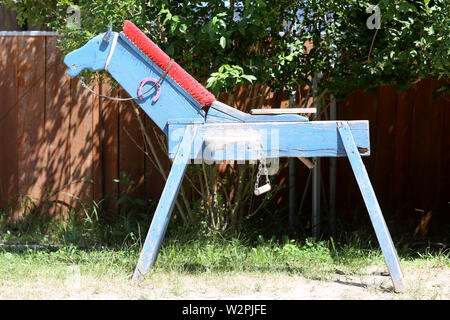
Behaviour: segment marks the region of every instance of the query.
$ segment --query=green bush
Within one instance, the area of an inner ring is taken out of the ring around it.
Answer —
[[[276,91],[290,91],[300,84],[311,84],[310,76],[317,72],[323,73],[321,88],[327,88],[340,98],[358,87],[374,88],[387,84],[405,88],[427,77],[449,77],[450,32],[449,21],[450,3],[445,0],[393,0],[369,1],[343,0],[335,1],[317,0],[303,1],[281,0],[226,1],[220,0],[207,1],[129,0],[122,1],[102,0],[77,1],[53,0],[44,2],[0,0],[4,4],[11,6],[18,12],[19,21],[62,32],[61,48],[66,52],[78,47],[95,35],[105,31],[110,23],[119,31],[125,18],[131,20],[176,60],[180,61],[187,71],[202,79],[217,78],[217,73],[228,74],[219,81],[209,81],[212,91],[231,91],[239,83],[251,84],[254,80]],[[79,6],[81,27],[77,29],[67,23],[69,18],[73,20],[74,5]],[[380,29],[374,29],[369,23],[373,21],[374,4],[380,9]],[[306,55],[306,42],[313,43],[313,49]],[[235,71],[240,68],[241,76],[236,77]]]
[[[235,90],[237,86],[245,86],[249,96],[243,106],[244,111],[261,105],[269,91],[290,93],[301,85],[312,86],[312,76],[321,74],[322,78],[311,95],[318,102],[327,90],[340,100],[357,88],[375,89],[383,85],[391,85],[403,90],[425,78],[439,77],[443,86],[437,90],[444,93],[449,87],[450,26],[449,21],[450,4],[448,0],[423,1],[391,0],[370,1],[342,0],[335,1],[321,0],[299,1],[286,0],[204,1],[133,0],[117,1],[108,0],[70,1],[66,0],[36,1],[0,0],[0,4],[11,6],[18,12],[19,22],[59,31],[63,34],[58,46],[66,53],[81,46],[93,36],[105,32],[111,23],[117,31],[122,29],[123,20],[129,19],[148,35],[165,51],[217,95]],[[188,199],[182,187],[181,198],[175,205],[186,225],[196,222],[196,213],[200,212],[208,224],[208,228],[217,231],[231,230],[236,233],[246,219],[260,212],[272,198],[270,193],[262,200],[253,200],[252,187],[255,177],[255,165],[228,166],[223,173],[218,173],[218,165],[208,166],[190,166],[186,176],[191,186],[193,198]],[[75,4],[79,7],[81,29],[67,22],[74,16]],[[374,28],[369,23],[379,11],[380,29]],[[227,103],[236,107],[232,94]],[[121,198],[129,204],[131,199]],[[164,170],[159,168],[163,177]]]

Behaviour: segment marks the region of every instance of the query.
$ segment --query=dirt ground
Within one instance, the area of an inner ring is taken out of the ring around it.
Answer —
[[[413,299],[424,300],[441,299],[450,300],[450,268],[435,268],[431,267],[421,268],[408,266],[403,268],[407,289],[402,293],[394,293],[390,277],[380,267],[369,267],[365,276],[344,275],[337,272],[325,280],[314,280],[295,275],[278,274],[274,275],[264,274],[208,274],[192,275],[155,273],[138,285],[127,278],[110,277],[100,278],[81,274],[74,269],[69,272],[67,277],[56,279],[50,275],[44,276],[38,280],[17,282],[7,281],[0,281],[0,299],[134,299],[143,299],[236,300],[348,300],[409,300]]]

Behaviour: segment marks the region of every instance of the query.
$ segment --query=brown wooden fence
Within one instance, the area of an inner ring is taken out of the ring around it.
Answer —
[[[65,75],[66,68],[56,47],[57,36],[0,36],[0,205],[5,207],[14,202],[18,195],[30,195],[36,198],[47,197],[53,201],[69,202],[73,194],[85,201],[106,199],[111,209],[119,194],[131,187],[113,182],[125,171],[137,185],[131,194],[142,199],[158,199],[164,185],[164,181],[142,152],[143,138],[132,109],[125,104],[106,100],[101,101],[81,87],[77,80]],[[371,156],[364,159],[376,192],[386,216],[399,218],[417,225],[431,220],[448,223],[450,214],[450,106],[448,97],[430,101],[431,91],[437,84],[436,79],[418,83],[417,88],[398,94],[391,88],[383,87],[374,95],[356,91],[338,105],[338,119],[365,119],[370,120]],[[357,208],[363,208],[362,200],[347,159],[338,159],[337,184],[337,199],[338,217],[350,217]],[[299,163],[297,186],[300,194],[306,179],[307,169]],[[286,184],[287,172],[284,168],[276,181]],[[327,159],[323,159],[325,186],[328,178]],[[150,119],[144,116],[145,124],[151,133],[154,127]],[[287,192],[280,194],[279,201],[287,203]],[[276,107],[283,102],[272,97],[271,102]],[[108,87],[102,87],[103,92],[108,92]]]

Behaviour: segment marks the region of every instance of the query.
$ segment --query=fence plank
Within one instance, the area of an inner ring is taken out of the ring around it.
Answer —
[[[374,156],[377,152],[377,143],[378,125],[377,121],[378,105],[378,93],[374,94],[368,93],[364,93],[362,89],[358,89],[356,92],[356,97],[355,101],[357,113],[352,116],[361,119],[368,120],[370,128],[370,147],[372,156],[368,157],[364,157],[364,162],[371,180],[374,181],[375,175],[375,163],[376,157]]]
[[[427,80],[430,84],[430,89],[427,97],[429,105],[427,112],[429,119],[427,122],[429,128],[427,131],[428,150],[424,150],[426,153],[426,161],[428,165],[427,175],[423,169],[425,188],[429,191],[429,196],[423,200],[427,207],[433,210],[434,214],[437,208],[439,207],[438,202],[441,178],[441,174],[445,174],[445,171],[442,171],[442,166],[443,154],[442,145],[445,135],[445,129],[443,126],[444,114],[444,105],[441,100],[431,99],[431,95],[434,88],[437,87],[437,79],[429,79]],[[450,171],[446,173],[450,175]]]
[[[92,183],[93,173],[93,156],[92,152],[93,144],[92,136],[93,132],[92,124],[92,113],[93,95],[83,88],[77,79],[71,79],[71,104],[70,127],[70,193],[80,199],[74,203],[75,208],[80,208],[80,200],[89,206],[93,198],[93,187]]]
[[[416,99],[419,103],[417,107],[416,119],[414,126],[418,125],[417,134],[413,136],[414,145],[413,162],[413,167],[414,173],[419,175],[414,181],[414,187],[412,188],[411,199],[415,208],[422,210],[415,213],[418,221],[418,225],[415,232],[425,236],[429,229],[431,218],[435,221],[434,217],[437,204],[439,185],[438,186],[441,162],[441,153],[442,139],[441,130],[442,120],[440,108],[433,108],[433,103],[429,99],[434,85],[432,81],[424,81],[419,88]]]
[[[363,161],[367,169],[371,181],[374,181],[375,169],[376,139],[377,133],[377,125],[376,121],[377,117],[378,100],[378,96],[366,93],[364,93],[362,89],[357,89],[354,93],[349,95],[346,101],[339,108],[339,119],[346,120],[364,119],[369,121],[370,131],[370,144],[371,156],[367,157],[364,157]],[[338,196],[343,196],[345,200],[345,211],[350,210],[354,213],[364,208],[364,204],[360,195],[358,187],[353,178],[353,174],[347,159],[338,159],[337,163],[338,171],[338,176],[337,185],[344,183],[346,184],[346,188],[342,188],[344,193],[343,195],[338,192]]]
[[[376,121],[377,127],[376,145],[380,147],[376,151],[372,156],[375,161],[375,167],[374,188],[377,194],[381,207],[384,208],[391,205],[392,189],[392,185],[390,181],[394,168],[395,144],[395,129],[396,117],[397,95],[396,91],[390,87],[384,86],[379,89],[379,97],[377,119]]]
[[[353,173],[351,167],[347,158],[337,158],[337,171],[336,186],[337,184],[336,197],[338,200],[336,204],[338,212],[341,212],[341,217],[346,219],[353,217],[355,205],[353,195],[358,192],[358,186],[356,181],[353,177]],[[339,103],[338,112],[338,119],[343,120],[353,120],[358,117],[353,115],[358,112],[358,107],[356,104],[356,92],[349,94],[347,98]],[[359,202],[360,207],[364,205],[361,198]],[[373,156],[372,150],[370,155]]]
[[[450,99],[447,95],[447,97],[442,97],[439,99],[442,106],[444,110],[443,121],[443,132],[442,157],[441,178],[441,182],[440,197],[439,201],[441,205],[441,210],[443,210],[443,216],[447,212],[447,217],[450,216]]]
[[[119,178],[119,169],[118,165],[119,153],[119,129],[118,125],[119,117],[119,102],[107,99],[103,99],[102,106],[103,128],[103,172],[104,188],[105,208],[107,212],[107,218],[114,220],[114,215],[113,214],[116,209],[116,203],[119,191],[118,183],[113,181]],[[103,85],[103,94],[114,96],[118,96],[117,91],[111,91],[111,86],[107,81]]]
[[[68,204],[69,200],[67,193],[71,191],[69,187],[70,171],[69,163],[70,157],[69,141],[70,117],[70,78],[65,74],[66,69],[61,62],[61,54],[60,50],[56,48],[57,42],[57,37],[48,37],[46,41],[46,77],[45,81],[46,85],[45,91],[46,99],[45,112],[46,116],[45,127],[45,136],[47,148],[46,177],[46,185],[48,190],[51,195],[49,200]],[[56,205],[51,208],[52,214],[67,214],[66,205]]]
[[[140,127],[131,102],[121,103],[119,111],[119,172],[121,176],[123,172],[127,174],[134,183],[135,184],[127,186],[122,183],[119,186],[120,194],[125,193],[138,198],[143,198],[145,193],[144,176],[145,167],[144,158],[145,156],[143,152],[144,148],[143,138]],[[127,96],[121,89],[121,95],[125,97]]]
[[[414,181],[410,200],[416,210],[415,215],[417,216],[418,224],[416,231],[424,236],[428,231],[429,223],[431,219],[435,220],[440,178],[441,156],[442,148],[442,109],[434,105],[435,103],[430,100],[432,90],[435,84],[435,80],[427,80],[420,83],[417,88],[415,98],[413,125],[413,145],[411,157],[412,157],[412,167],[410,173],[410,177],[414,177]]]
[[[426,205],[423,200],[424,199],[424,195],[429,196],[429,190],[425,190],[425,177],[423,173],[424,168],[430,169],[427,154],[430,149],[429,143],[434,143],[433,140],[437,137],[430,137],[430,122],[431,120],[429,112],[429,94],[431,91],[431,86],[430,82],[426,81],[418,84],[415,91],[414,100],[414,107],[412,123],[412,147],[410,156],[411,160],[410,174],[409,178],[414,181],[409,198],[414,208],[422,210],[427,210]]]
[[[163,176],[158,169],[152,162],[148,157],[145,157],[145,193],[146,199],[152,199],[157,202],[161,194],[165,184],[165,180]],[[164,135],[163,133],[153,122],[147,115],[144,116],[145,122],[146,130],[159,157],[163,169],[167,176],[170,169],[170,161],[168,160],[167,151],[162,148],[156,135]],[[146,150],[150,155],[154,161],[153,157],[150,151],[147,146]]]
[[[0,95],[2,99],[0,106],[0,206],[7,207],[12,204],[18,193],[17,140],[18,118],[17,105],[18,93],[17,68],[17,58],[18,54],[17,41],[17,37],[0,37]]]
[[[414,108],[414,98],[415,90],[412,88],[400,93],[397,100],[397,108],[395,140],[395,150],[393,175],[391,181],[393,184],[393,196],[394,201],[393,206],[400,212],[409,211],[407,199],[410,193],[410,189],[411,185],[408,181],[410,175],[412,139],[412,120]]]
[[[18,119],[19,123],[18,130],[18,170],[19,174],[18,179],[18,192],[22,195],[29,195],[36,199],[40,199],[45,183],[46,147],[45,140],[45,92],[44,88],[45,82],[45,38],[41,37],[18,37],[18,71]]]
[[[92,167],[93,193],[92,195],[94,203],[92,204],[100,209],[102,205],[101,202],[103,198],[103,174],[102,151],[103,127],[103,123],[100,106],[101,102],[100,101],[101,98],[97,96],[92,97],[93,102],[92,107]],[[96,85],[97,91],[100,94],[100,85]]]

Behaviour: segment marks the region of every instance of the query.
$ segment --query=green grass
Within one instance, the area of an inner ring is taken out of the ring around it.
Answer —
[[[264,214],[240,224],[240,233],[215,232],[210,229],[201,215],[191,221],[190,229],[186,229],[178,218],[171,221],[155,266],[143,285],[136,286],[131,280],[156,203],[135,199],[125,194],[117,201],[121,208],[110,218],[101,203],[84,204],[77,199],[68,208],[68,214],[64,219],[56,220],[48,213],[46,201],[36,204],[28,197],[23,197],[20,206],[21,218],[11,223],[12,210],[0,209],[0,298],[46,299],[83,296],[88,291],[88,298],[113,293],[119,297],[144,299],[192,296],[196,300],[203,292],[214,296],[219,291],[227,297],[240,294],[277,292],[287,290],[294,280],[296,286],[307,288],[309,282],[333,284],[339,280],[341,284],[329,291],[341,290],[353,299],[363,292],[351,290],[357,288],[393,293],[389,277],[378,278],[372,274],[387,271],[386,265],[368,217],[337,226],[339,237],[324,236],[319,242],[308,238],[311,232],[309,220],[305,215],[298,225],[297,232],[286,236],[288,223],[282,215]],[[434,298],[448,297],[450,267],[449,230],[442,226],[443,233],[427,239],[415,239],[410,231],[389,224],[402,266],[408,270],[410,290],[405,298],[420,299],[424,297]],[[31,244],[47,245],[38,247],[28,246]]]
[[[222,278],[227,278],[231,285],[222,289],[229,293],[254,292],[265,293],[269,288],[265,279],[270,278],[269,283],[275,283],[278,278],[288,283],[290,278],[300,278],[309,280],[332,281],[338,275],[357,279],[352,282],[359,283],[358,279],[370,275],[374,269],[387,271],[384,259],[372,229],[343,230],[338,238],[324,238],[321,242],[307,238],[308,231],[290,238],[277,230],[246,229],[243,225],[243,234],[227,234],[212,232],[206,228],[205,224],[199,223],[187,230],[172,220],[148,284],[152,288],[167,287],[166,292],[158,297],[172,296],[181,297],[190,292],[185,277],[190,277],[190,281],[222,282]],[[134,287],[122,287],[132,276],[150,221],[139,218],[139,211],[135,215],[117,216],[114,224],[108,224],[101,220],[95,210],[85,210],[81,216],[73,212],[65,220],[57,221],[41,215],[30,213],[24,218],[12,224],[0,213],[0,243],[8,244],[0,247],[0,299],[4,289],[12,297],[18,296],[32,298],[36,295],[33,285],[41,283],[41,297],[48,297],[50,292],[67,292],[68,283],[81,275],[93,294],[110,290],[116,292],[127,291],[127,297],[136,297]],[[442,246],[436,246],[436,241],[419,241],[405,235],[394,240],[402,267],[412,268],[414,272],[425,270],[429,271],[450,268],[450,250]],[[409,296],[420,299],[423,295],[425,279],[420,281]],[[244,275],[251,278],[249,285],[229,280]],[[11,289],[18,284],[29,288],[25,294],[20,294]],[[146,290],[139,293],[141,298],[152,298],[154,293]],[[27,248],[26,244],[48,244],[47,248]],[[429,296],[440,297],[434,290]],[[10,244],[20,244],[23,246],[11,246]],[[393,235],[401,234],[394,230]],[[115,284],[109,289],[108,284]]]
[[[194,228],[187,230],[182,226],[172,223],[163,242],[155,271],[168,272],[178,272],[194,274],[213,272],[256,272],[298,274],[311,278],[325,278],[337,271],[347,274],[357,274],[370,265],[385,265],[381,251],[372,231],[362,229],[355,232],[345,232],[337,239],[330,238],[317,242],[309,238],[292,239],[285,235],[272,236],[267,238],[255,231],[250,231],[244,235],[227,235],[209,231],[200,223]],[[132,273],[147,231],[149,221],[143,222],[129,216],[119,216],[113,226],[100,221],[97,214],[85,214],[83,219],[73,214],[63,221],[56,221],[29,214],[27,218],[12,224],[0,219],[0,243],[28,244],[32,243],[53,245],[60,248],[56,251],[42,250],[17,250],[13,248],[0,249],[0,257],[10,257],[0,261],[0,272],[6,268],[2,261],[11,261],[12,256],[20,264],[25,260],[35,265],[66,265],[75,264],[88,267],[101,273],[107,268],[116,267],[116,271],[123,275]],[[435,248],[429,242],[417,247],[410,246],[412,240],[404,236],[401,240],[394,240],[402,263],[417,266],[423,264],[450,267],[450,249]],[[103,250],[83,249],[99,247],[109,248]]]
[[[210,294],[229,296],[253,293],[264,295],[288,290],[291,282],[300,280],[334,283],[337,275],[349,280],[349,287],[341,285],[340,290],[346,291],[352,289],[351,283],[358,284],[371,274],[371,269],[387,270],[381,251],[375,247],[370,248],[365,242],[339,243],[330,240],[318,242],[308,239],[302,242],[287,238],[279,240],[259,238],[255,241],[238,237],[227,239],[216,237],[200,237],[171,234],[165,240],[154,269],[143,284],[136,287],[130,280],[140,253],[139,240],[131,245],[127,243],[103,249],[87,249],[68,244],[53,248],[0,247],[0,298],[40,299],[89,298],[99,297],[108,299],[118,297],[130,299],[182,298],[187,295]],[[428,274],[424,280],[409,280],[412,285],[407,294],[401,297],[408,299],[439,299],[445,297],[445,288],[426,289],[427,283],[434,272],[450,267],[449,251],[426,251],[421,253],[406,251],[400,257],[402,267],[419,275]],[[389,278],[384,276],[384,284],[367,284],[367,292],[393,294]],[[359,299],[357,294],[344,293],[348,299]]]
[[[316,242],[308,238],[303,243],[286,238],[281,241],[259,239],[254,244],[245,239],[233,238],[229,240],[223,239],[200,239],[180,240],[169,236],[164,242],[154,272],[169,272],[193,274],[241,272],[252,272],[273,274],[278,273],[301,275],[313,279],[324,279],[338,271],[347,274],[364,274],[365,267],[373,265],[385,266],[380,249],[358,246],[354,243],[338,247],[330,241]],[[120,276],[128,276],[132,274],[139,255],[140,246],[136,244],[106,249],[81,249],[73,245],[62,246],[55,250],[6,247],[0,249],[0,273],[5,277],[36,277],[48,267],[55,274],[67,271],[67,267],[75,265],[94,275],[113,274]],[[418,266],[425,264],[437,267],[450,267],[450,252],[444,250],[440,252],[419,253],[416,255],[400,256],[401,263]]]
[[[126,275],[132,268],[137,258],[137,254],[135,250],[129,250],[125,249],[117,250],[81,250],[72,246],[67,247],[62,247],[56,251],[45,249],[0,249],[0,268],[2,280],[18,280],[25,279],[30,280],[37,279],[48,276],[54,277],[55,279],[64,278],[73,266],[80,268],[81,272],[96,276],[100,276],[105,274],[121,276]]]

